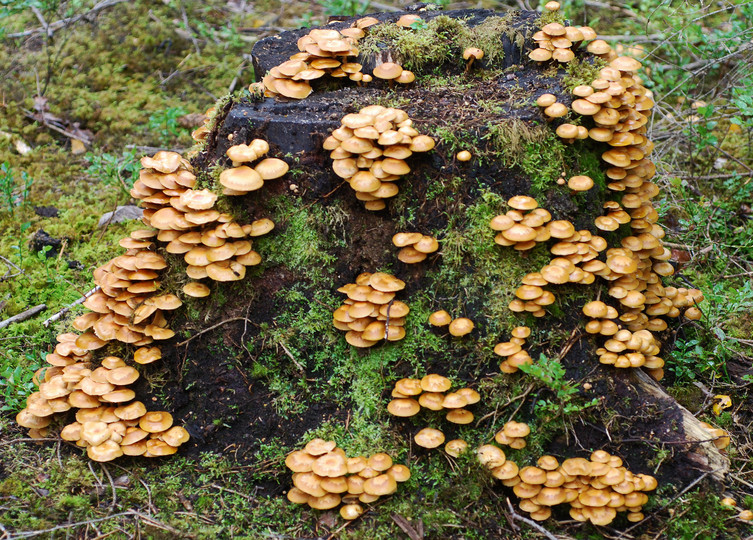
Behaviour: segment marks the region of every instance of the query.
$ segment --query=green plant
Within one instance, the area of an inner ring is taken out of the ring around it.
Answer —
[[[181,128],[177,121],[182,116],[186,115],[186,110],[181,107],[169,107],[161,111],[156,112],[149,116],[148,123],[148,128],[152,131],[156,132],[161,144],[168,145],[173,138],[177,138],[181,133]]]
[[[85,155],[85,159],[89,162],[89,166],[86,171],[90,175],[101,180],[104,184],[117,184],[121,186],[126,193],[131,189],[134,183],[139,177],[140,164],[137,150],[133,149],[123,151],[120,157],[114,154],[105,153],[97,154],[90,152]]]
[[[566,371],[558,360],[548,358],[542,353],[538,361],[532,364],[524,364],[520,366],[520,370],[540,381],[547,387],[554,392],[556,400],[542,399],[535,404],[537,412],[546,415],[559,416],[563,417],[577,413],[598,404],[597,397],[585,403],[574,402],[579,391],[575,383],[566,379]]]
[[[36,390],[36,386],[32,381],[33,376],[35,371],[42,367],[43,363],[36,358],[33,353],[27,352],[25,362],[14,361],[1,367],[0,372],[0,411],[14,412],[20,410],[23,406],[24,401],[30,394]]]
[[[30,190],[33,180],[26,171],[20,171],[20,177],[21,183],[18,187],[16,184],[16,177],[13,169],[8,162],[3,162],[0,166],[0,191],[4,200],[5,209],[9,212],[13,211],[15,207],[26,204],[29,196]]]
[[[349,16],[357,15],[365,12],[370,7],[370,0],[318,0],[318,4],[324,9],[325,15],[332,16],[346,15]]]

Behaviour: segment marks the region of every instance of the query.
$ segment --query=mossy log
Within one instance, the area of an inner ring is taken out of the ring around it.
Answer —
[[[606,293],[603,284],[552,286],[557,300],[544,318],[520,317],[506,309],[522,277],[546,264],[551,256],[543,244],[524,254],[494,244],[489,219],[507,209],[505,201],[516,195],[531,195],[555,217],[597,234],[593,221],[611,195],[606,186],[597,143],[586,140],[564,145],[533,101],[542,93],[552,93],[568,106],[573,98],[567,89],[592,73],[592,60],[584,57],[566,69],[539,65],[526,59],[538,15],[534,12],[496,13],[486,10],[421,13],[426,20],[440,16],[463,19],[472,28],[495,16],[504,21],[506,30],[498,34],[505,55],[494,63],[479,63],[468,74],[457,49],[440,65],[423,66],[416,84],[393,89],[380,82],[364,86],[331,80],[319,83],[310,97],[297,101],[241,96],[222,103],[204,148],[192,159],[202,182],[217,187],[217,172],[232,165],[224,154],[230,146],[262,137],[271,147],[269,155],[286,160],[292,169],[283,179],[268,181],[262,191],[221,201],[228,209],[251,218],[272,217],[277,229],[254,244],[264,263],[218,300],[190,303],[192,317],[183,324],[191,330],[231,321],[166,355],[182,379],[182,389],[165,388],[169,403],[193,435],[189,445],[198,450],[231,448],[240,459],[250,459],[265,441],[274,439],[295,447],[306,431],[353,421],[391,432],[395,437],[377,436],[372,442],[408,447],[412,436],[427,420],[396,420],[385,413],[391,387],[397,378],[437,372],[480,389],[487,399],[477,406],[477,443],[487,442],[512,412],[508,402],[528,388],[515,419],[527,421],[543,433],[539,449],[567,458],[602,447],[622,457],[630,470],[655,474],[661,483],[685,484],[704,471],[720,480],[730,464],[695,418],[643,372],[617,369],[598,364],[595,340],[583,331],[582,304]],[[436,138],[435,150],[408,158],[412,171],[399,182],[400,192],[381,212],[367,211],[347,183],[333,173],[331,160],[321,144],[344,116],[372,103],[405,109],[417,130]],[[353,281],[359,273],[389,270],[408,284],[398,297],[411,307],[404,340],[357,351],[344,343],[343,333],[331,327],[331,312],[342,300],[335,289]],[[560,422],[535,412],[536,400],[557,400],[547,387],[527,388],[532,379],[523,374],[500,375],[493,344],[509,339],[511,329],[523,323],[533,328],[529,351],[535,360],[541,353],[560,361],[578,387],[578,401],[598,400],[598,404]],[[296,40],[309,30],[303,28],[260,41],[253,49],[254,66],[259,77],[297,52]],[[415,266],[398,262],[391,237],[406,229],[435,235],[441,251]],[[476,329],[460,340],[428,327],[427,314],[440,309],[474,320]],[[578,174],[590,174],[597,185],[586,193],[574,194],[555,180]],[[468,164],[455,160],[455,152],[466,149],[475,156]],[[612,247],[627,233],[619,230],[605,235]],[[396,20],[402,13],[376,15],[381,20]],[[331,24],[335,29],[351,25],[352,19]],[[459,429],[445,423],[449,440]]]

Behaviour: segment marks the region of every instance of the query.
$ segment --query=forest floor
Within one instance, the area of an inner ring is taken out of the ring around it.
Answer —
[[[133,222],[97,224],[103,214],[133,203],[128,191],[138,175],[140,157],[164,148],[183,152],[193,145],[190,134],[216,100],[255,81],[250,52],[255,41],[290,28],[323,23],[331,16],[392,9],[400,3],[350,0],[292,1],[225,1],[21,0],[0,3],[0,284],[0,322],[40,305],[35,316],[0,328],[0,538],[25,538],[41,535],[83,537],[349,537],[392,538],[419,534],[400,516],[411,515],[430,538],[544,537],[553,534],[583,538],[744,538],[753,534],[751,527],[737,518],[739,509],[753,509],[753,130],[753,2],[739,0],[682,4],[645,0],[637,9],[615,0],[562,2],[565,15],[576,24],[591,25],[618,50],[642,60],[656,103],[648,137],[656,143],[658,210],[683,283],[704,291],[704,316],[675,330],[673,349],[665,353],[666,391],[694,414],[731,432],[731,471],[724,486],[708,483],[703,476],[658,491],[645,511],[649,519],[640,529],[583,527],[562,515],[535,529],[500,511],[502,498],[459,515],[451,499],[473,500],[489,492],[487,483],[471,465],[460,459],[456,470],[473,472],[473,478],[434,479],[419,516],[398,500],[378,506],[373,530],[353,531],[330,514],[304,511],[285,500],[277,479],[284,475],[284,449],[274,435],[285,415],[269,420],[270,439],[254,449],[253,459],[233,452],[232,431],[224,434],[228,447],[210,453],[197,446],[156,464],[135,460],[105,465],[89,462],[76,447],[29,441],[13,419],[35,387],[31,381],[58,333],[67,329],[66,317],[44,323],[93,288],[92,271],[118,252],[117,241],[135,227]],[[444,7],[529,8],[539,6],[482,0],[478,5],[449,3]],[[275,410],[292,411],[297,404],[284,402],[286,388],[274,388]],[[347,411],[327,410],[326,420],[350,421]],[[325,420],[325,412],[312,407],[307,412],[315,426]],[[656,470],[673,449],[657,447]],[[737,511],[719,504],[725,496],[737,500]],[[369,432],[349,435],[368,448]],[[255,395],[252,406],[260,410],[267,395]],[[731,407],[719,408],[723,395],[730,397]]]

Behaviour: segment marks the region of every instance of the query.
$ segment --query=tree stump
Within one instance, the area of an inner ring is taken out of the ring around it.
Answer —
[[[425,23],[439,16],[465,20],[470,29],[494,18],[504,58],[476,63],[467,73],[458,49],[449,50],[443,62],[422,66],[417,83],[393,89],[381,81],[362,86],[346,80],[320,81],[306,100],[237,96],[221,103],[205,145],[192,160],[203,183],[219,188],[217,172],[232,166],[225,153],[230,146],[260,138],[269,142],[271,156],[284,159],[292,168],[284,178],[267,182],[262,190],[226,200],[228,207],[253,219],[272,217],[277,229],[254,244],[263,264],[226,294],[222,305],[196,304],[184,327],[197,330],[230,320],[172,352],[172,366],[181,377],[182,388],[164,388],[172,408],[192,434],[192,448],[232,451],[240,460],[249,460],[270,439],[298,447],[309,430],[357,421],[359,426],[390,426],[372,443],[384,443],[387,431],[407,449],[411,436],[429,420],[397,420],[385,413],[390,391],[397,378],[436,372],[479,389],[487,401],[476,406],[476,442],[487,442],[506,420],[515,417],[548,434],[530,448],[569,458],[603,447],[620,456],[632,471],[655,474],[661,483],[686,484],[703,471],[720,480],[730,465],[699,421],[643,372],[600,365],[595,354],[598,342],[583,331],[582,305],[598,297],[607,298],[605,284],[551,286],[557,300],[545,317],[520,316],[506,309],[523,277],[551,260],[546,242],[523,254],[495,244],[488,220],[507,209],[505,201],[517,195],[531,195],[558,220],[570,220],[577,229],[599,234],[593,222],[613,195],[606,187],[599,143],[588,140],[565,143],[553,133],[560,121],[547,119],[533,101],[547,92],[569,107],[573,100],[570,88],[593,74],[595,58],[578,52],[578,62],[565,68],[528,60],[539,14],[532,12],[493,13],[490,9],[419,13]],[[382,211],[367,211],[350,186],[332,172],[332,161],[321,145],[345,115],[372,104],[400,107],[413,119],[413,127],[437,140],[434,150],[407,158],[411,171],[398,182],[400,193]],[[344,298],[335,291],[363,272],[389,271],[407,284],[397,297],[411,307],[404,340],[364,349],[351,348],[331,323],[331,313]],[[536,412],[536,401],[558,401],[552,390],[523,374],[500,375],[493,344],[508,340],[513,327],[526,324],[534,331],[526,346],[534,360],[542,353],[559,360],[578,389],[579,404],[597,397],[599,404],[568,417],[564,423]],[[299,51],[295,42],[309,31],[303,28],[259,41],[251,52],[258,78]],[[439,238],[440,251],[414,266],[398,261],[391,237],[400,231],[416,231]],[[475,321],[475,331],[459,340],[428,326],[427,314],[440,309]],[[593,190],[575,194],[555,180],[588,173],[597,182]],[[386,50],[358,60],[367,68],[396,53]],[[630,232],[622,229],[604,235],[613,248]],[[448,440],[460,433],[459,427],[434,419],[442,425]],[[467,163],[455,159],[458,151],[469,150],[474,157]],[[381,21],[395,21],[405,12],[375,15]],[[338,29],[349,27],[356,19],[347,19],[327,26]],[[527,398],[509,404],[528,387]]]

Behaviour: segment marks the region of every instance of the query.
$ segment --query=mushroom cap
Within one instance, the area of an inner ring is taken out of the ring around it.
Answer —
[[[98,445],[87,446],[87,456],[94,461],[101,462],[107,462],[123,455],[122,449],[118,443],[112,440],[107,440]]]
[[[373,76],[385,80],[389,80],[398,78],[404,69],[398,64],[391,62],[385,62],[373,68]]]
[[[429,374],[421,379],[421,388],[427,392],[445,392],[450,389],[452,383],[449,379],[438,374]]]
[[[129,404],[115,408],[113,412],[116,417],[122,420],[134,420],[142,418],[146,413],[146,407],[141,401],[135,401]]]
[[[502,466],[506,461],[506,457],[504,451],[497,446],[486,444],[479,447],[476,453],[478,459],[482,466],[491,469]]]
[[[429,323],[434,326],[440,327],[448,325],[452,320],[452,319],[448,312],[444,310],[440,310],[432,313],[429,317]]]
[[[111,383],[111,384],[123,386],[131,384],[137,380],[139,376],[139,372],[135,368],[128,366],[123,366],[108,371],[106,375],[107,381]]]
[[[208,286],[202,283],[196,282],[190,282],[183,286],[183,292],[187,295],[192,297],[199,298],[209,296],[210,290]]]
[[[471,58],[478,60],[482,59],[484,57],[484,53],[481,49],[474,47],[470,47],[465,49],[462,56],[464,60],[468,60]]]
[[[302,450],[297,450],[290,453],[286,458],[285,463],[288,468],[295,473],[300,472],[311,472],[313,463],[315,462],[317,458]]]
[[[257,190],[262,187],[264,182],[261,176],[256,170],[244,165],[244,166],[237,167],[225,170],[220,175],[220,183],[225,187],[236,191],[247,192]]]
[[[422,428],[414,437],[416,444],[422,447],[429,449],[435,448],[443,444],[445,440],[444,434],[439,430],[432,428]]]
[[[456,158],[458,161],[465,162],[469,161],[472,157],[472,153],[466,150],[462,150],[456,154]]]
[[[313,456],[320,456],[332,451],[336,448],[336,441],[327,441],[320,438],[315,438],[310,441],[305,445],[304,450],[309,454]]]
[[[548,107],[553,104],[557,102],[556,96],[550,93],[545,93],[538,97],[536,101],[536,104],[541,107]]]
[[[395,383],[395,390],[402,394],[406,396],[412,396],[421,394],[422,391],[420,379],[403,378],[405,379],[401,379]]]
[[[557,118],[565,116],[568,112],[567,106],[561,103],[554,103],[544,109],[544,114],[551,118]]]
[[[455,439],[446,443],[445,448],[445,452],[450,455],[457,458],[463,453],[467,451],[468,447],[468,443],[461,439]]]
[[[587,191],[593,187],[594,183],[592,179],[588,176],[582,175],[572,176],[568,181],[568,187],[574,191]]]
[[[347,475],[348,470],[345,456],[341,453],[335,451],[331,451],[320,456],[312,464],[312,472],[322,477],[328,477],[332,478]]]
[[[436,411],[444,409],[443,408],[442,404],[444,400],[444,394],[437,392],[425,392],[420,395],[418,400],[420,405],[425,408]]]
[[[459,318],[452,320],[449,325],[449,330],[450,334],[456,337],[461,337],[466,335],[471,332],[474,328],[474,323],[470,319],[466,318]]]
[[[139,427],[145,431],[152,433],[158,433],[166,430],[172,426],[173,419],[171,414],[164,411],[154,411],[145,413],[139,422]]]
[[[461,409],[454,409],[450,411],[446,414],[446,420],[452,423],[462,425],[471,423],[474,419],[473,413],[465,409],[459,408]]]
[[[519,210],[533,210],[537,208],[538,204],[536,200],[533,197],[520,195],[512,197],[508,200],[508,205],[512,208]]]
[[[382,474],[371,478],[367,479],[363,486],[364,492],[370,495],[381,496],[390,494],[395,492],[397,488],[397,482],[390,474]]]
[[[527,424],[514,421],[509,421],[504,425],[503,430],[504,434],[508,437],[513,438],[518,438],[525,437],[530,434],[530,428]]]
[[[183,427],[179,426],[174,426],[161,435],[160,439],[161,438],[164,442],[173,447],[177,447],[185,442],[189,441],[190,436],[188,432]]]
[[[160,348],[157,346],[152,347],[143,347],[136,350],[134,354],[134,362],[141,364],[147,364],[156,361],[162,357]]]
[[[405,288],[405,282],[389,274],[381,272],[376,272],[370,276],[368,284],[376,290],[383,292],[397,292]]]
[[[339,511],[342,518],[349,521],[356,519],[362,515],[365,511],[363,507],[359,504],[348,504],[342,506]]]
[[[279,178],[288,172],[289,168],[288,164],[283,160],[276,158],[266,158],[254,166],[254,170],[258,173],[263,180],[270,180]]]
[[[528,484],[537,485],[545,483],[547,478],[546,473],[543,469],[536,467],[530,466],[521,468],[519,474],[521,481],[522,481]]]
[[[413,399],[405,398],[393,399],[388,405],[387,408],[391,415],[402,417],[409,417],[419,413],[421,406],[420,408],[419,402]]]

